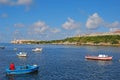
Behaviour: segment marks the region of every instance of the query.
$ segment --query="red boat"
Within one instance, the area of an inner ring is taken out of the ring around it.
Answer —
[[[84,57],[87,59],[92,60],[99,60],[108,61],[112,60],[112,56],[104,55],[100,54],[97,56],[89,56],[89,55]]]

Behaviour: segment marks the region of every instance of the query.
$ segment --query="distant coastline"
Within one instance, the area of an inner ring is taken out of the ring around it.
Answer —
[[[11,43],[16,44],[55,44],[60,45],[58,44],[67,45],[79,45],[77,46],[84,45],[99,46],[120,46],[120,35],[105,35],[103,36],[88,36],[76,37],[72,37],[60,40],[54,40],[48,41],[44,41],[30,40],[15,40],[11,41]]]

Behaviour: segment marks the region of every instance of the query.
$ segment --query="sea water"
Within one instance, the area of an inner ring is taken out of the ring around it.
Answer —
[[[66,45],[51,45],[45,44],[47,45],[25,44],[15,44],[5,43],[1,43],[0,45],[3,46],[5,46],[5,49],[0,49],[0,80],[119,80],[120,78],[120,47],[108,46],[84,46]],[[20,75],[15,75],[7,76],[5,71],[6,67],[8,67],[11,62],[18,66],[19,65],[25,65],[30,64],[28,65],[33,65],[35,64],[39,66],[39,69],[37,73]],[[104,61],[86,60],[84,57],[89,54],[90,55],[106,54],[107,55],[113,56],[113,60],[111,61]],[[15,54],[19,52],[22,51],[27,52],[27,57],[19,57]],[[37,47],[40,47],[44,49],[40,52],[34,52],[31,50]]]

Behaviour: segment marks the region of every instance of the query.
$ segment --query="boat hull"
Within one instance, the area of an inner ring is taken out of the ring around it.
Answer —
[[[103,57],[91,56],[85,56],[86,59],[91,60],[99,60],[108,61],[112,60],[112,57]]]
[[[32,49],[32,51],[37,52],[43,51],[42,50],[42,48],[34,48],[36,49]]]
[[[8,68],[6,69],[6,73],[7,75],[16,74],[23,74],[32,73],[38,71],[39,67],[34,65],[32,66],[16,66],[16,69],[15,70],[11,70]]]
[[[26,57],[28,55],[26,54],[21,54],[23,55],[17,54],[18,57]]]
[[[27,55],[27,53],[23,52],[19,52],[21,53],[17,53],[17,56],[22,57],[26,57]]]

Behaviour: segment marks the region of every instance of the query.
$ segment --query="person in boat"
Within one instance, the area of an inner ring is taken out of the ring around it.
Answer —
[[[15,70],[15,66],[14,63],[11,63],[10,66],[10,70]]]

